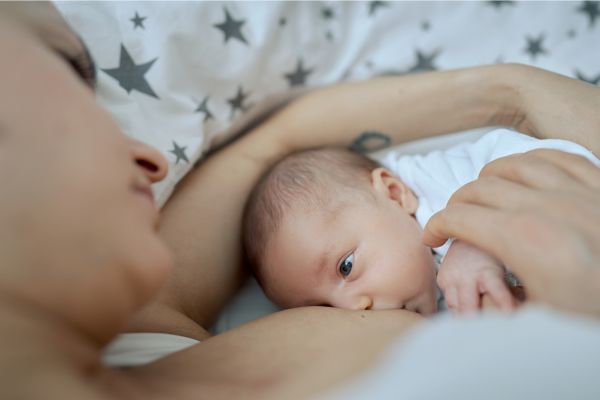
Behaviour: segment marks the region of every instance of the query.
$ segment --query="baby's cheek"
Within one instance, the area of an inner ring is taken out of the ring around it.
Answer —
[[[281,308],[293,308],[303,304],[306,297],[302,290],[298,288],[297,282],[286,276],[279,276],[279,273],[276,277],[266,274],[262,275],[260,285],[267,298]]]

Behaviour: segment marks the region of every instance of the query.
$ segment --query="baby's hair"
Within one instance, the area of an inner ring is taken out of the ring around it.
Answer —
[[[246,204],[243,217],[243,243],[247,259],[257,280],[262,284],[262,269],[263,255],[269,241],[278,229],[284,216],[293,210],[327,210],[334,205],[331,201],[340,196],[350,196],[354,193],[371,193],[366,190],[370,181],[370,173],[380,165],[366,156],[345,148],[337,147],[323,147],[295,152],[277,162],[261,177],[253,189]]]

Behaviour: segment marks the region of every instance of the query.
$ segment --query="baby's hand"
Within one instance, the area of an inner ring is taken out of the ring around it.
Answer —
[[[499,262],[478,248],[457,240],[450,247],[440,267],[437,277],[437,282],[444,294],[447,305],[451,310],[461,313],[471,313],[481,308],[481,296],[487,294],[499,308],[505,311],[513,310],[515,306],[515,301],[504,280],[504,269]]]

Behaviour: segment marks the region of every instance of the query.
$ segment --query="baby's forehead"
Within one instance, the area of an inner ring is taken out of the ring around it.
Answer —
[[[315,229],[330,228],[335,228],[341,217],[349,213],[352,213],[354,208],[360,205],[357,201],[350,201],[348,194],[341,194],[341,192],[332,190],[329,194],[322,193],[318,201],[300,204],[290,207],[289,211],[282,219],[282,225],[309,224]],[[318,239],[318,232],[315,232],[316,236]]]
[[[262,284],[269,297],[276,300],[280,305],[293,306],[312,304],[317,304],[318,294],[322,292],[321,288],[326,280],[319,266],[330,264],[331,260],[337,258],[339,251],[349,236],[353,236],[360,232],[359,220],[353,217],[357,209],[357,202],[348,201],[347,197],[337,196],[335,202],[330,203],[329,207],[319,208],[300,207],[287,213],[265,248],[264,261],[262,268]],[[314,302],[307,303],[309,299]]]

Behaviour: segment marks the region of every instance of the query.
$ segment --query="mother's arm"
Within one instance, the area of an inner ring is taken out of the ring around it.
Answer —
[[[241,216],[246,196],[261,173],[273,162],[291,151],[323,145],[350,145],[355,138],[365,131],[383,132],[390,137],[392,144],[443,133],[491,125],[507,125],[544,137],[562,136],[587,144],[586,136],[591,132],[574,115],[585,114],[591,120],[598,120],[598,115],[588,112],[589,102],[595,99],[585,84],[534,68],[515,65],[499,65],[371,80],[328,87],[306,95],[293,103],[248,134],[208,159],[185,179],[163,210],[161,233],[175,254],[175,269],[156,301],[140,312],[131,325],[130,330],[168,332],[202,339],[209,335],[200,327],[207,328],[237,287],[242,276],[240,234]]]
[[[326,307],[304,307],[282,311],[249,323],[208,339],[197,345],[148,365],[126,371],[124,377],[142,383],[127,398],[154,399],[172,398],[183,399],[209,398],[214,399],[305,399],[357,374],[367,367],[375,363],[380,354],[392,341],[412,328],[421,319],[419,315],[403,310],[358,312]]]

